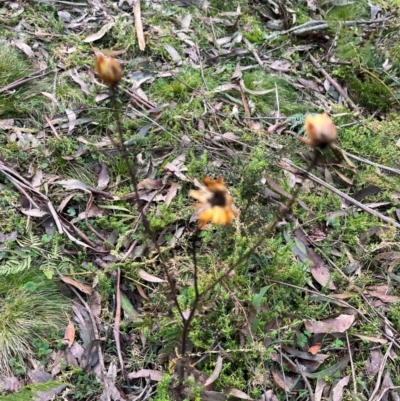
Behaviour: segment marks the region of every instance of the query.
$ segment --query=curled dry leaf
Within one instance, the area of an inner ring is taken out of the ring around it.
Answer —
[[[321,321],[310,321],[312,320],[305,321],[305,326],[307,330],[315,334],[324,333],[342,333],[349,329],[353,323],[355,319],[355,315],[350,315],[342,314],[335,318],[332,318]]]
[[[114,26],[114,23],[109,23],[105,25],[97,32],[89,35],[83,40],[83,42],[88,43],[90,43],[100,39]]]
[[[176,195],[177,191],[180,187],[180,185],[176,183],[173,183],[167,193],[165,200],[166,204],[169,205],[172,201]]]
[[[310,353],[313,355],[315,355],[320,351],[321,347],[321,343],[318,343],[314,345],[309,348],[308,351]]]
[[[103,190],[107,187],[110,180],[110,178],[106,164],[104,162],[100,161],[101,169],[99,174],[98,181],[97,189],[102,190]]]
[[[372,342],[383,344],[387,344],[388,341],[386,339],[373,337],[364,335],[356,334],[352,334],[356,337],[360,338],[360,339]]]
[[[167,282],[164,280],[159,278],[152,275],[148,273],[142,269],[140,269],[139,272],[139,276],[144,280],[149,282],[158,283]]]
[[[343,388],[349,383],[350,375],[348,375],[341,379],[335,386],[332,391],[332,401],[342,401],[343,395]]]
[[[232,388],[230,389],[229,390],[229,394],[234,397],[243,400],[247,400],[252,401],[253,399],[245,393],[239,390]]]
[[[288,375],[287,376],[286,374],[284,378],[281,373],[274,369],[272,369],[271,372],[275,381],[278,386],[287,392],[290,392],[290,388],[293,381]]]
[[[128,379],[130,379],[145,378],[150,377],[150,380],[155,381],[161,381],[163,377],[163,373],[161,371],[146,369],[142,369],[136,372],[132,372],[128,374]]]
[[[371,350],[371,354],[366,363],[365,370],[366,368],[366,373],[369,378],[374,377],[378,372],[382,363],[383,357],[383,356],[379,350]]]
[[[143,287],[139,284],[136,284],[136,287],[139,293],[144,299],[149,300],[149,299],[144,291]]]
[[[165,43],[164,46],[167,51],[175,64],[179,65],[183,62],[182,61],[181,57],[178,52],[174,47],[170,45]]]
[[[71,285],[76,288],[82,292],[87,294],[90,295],[92,294],[93,290],[90,286],[83,284],[69,277],[64,276],[60,275],[60,279],[67,284]]]
[[[220,373],[222,369],[222,365],[223,359],[219,354],[217,360],[213,373],[208,377],[208,378],[205,383],[204,386],[205,387],[211,384],[218,378]]]
[[[64,343],[68,346],[66,347],[70,348],[74,342],[75,336],[75,328],[73,323],[71,322],[70,322],[67,327],[64,334]]]

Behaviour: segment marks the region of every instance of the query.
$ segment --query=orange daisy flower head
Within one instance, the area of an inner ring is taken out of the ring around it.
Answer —
[[[300,141],[305,144],[312,147],[323,147],[328,146],[336,140],[337,136],[337,129],[329,115],[326,113],[321,114],[313,115],[306,115],[305,126],[304,126],[307,136],[299,138]]]
[[[188,194],[199,202],[193,205],[199,209],[199,227],[202,228],[209,222],[220,225],[226,225],[230,224],[234,217],[239,215],[239,213],[233,202],[233,199],[226,187],[224,182],[221,176],[219,176],[216,181],[206,176],[203,181],[205,186],[198,190],[191,190]]]
[[[115,58],[107,57],[102,53],[98,52],[95,57],[95,70],[101,79],[108,85],[113,86],[117,85],[120,81],[122,77],[122,69],[119,63]]]

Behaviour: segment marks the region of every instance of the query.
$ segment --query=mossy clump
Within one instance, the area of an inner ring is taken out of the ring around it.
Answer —
[[[47,279],[40,270],[32,268],[22,273],[7,275],[0,275],[0,375],[10,373],[9,359],[14,358],[22,359],[34,353],[32,346],[34,339],[49,338],[49,332],[59,329],[67,324],[65,312],[68,312],[68,302],[60,293],[54,281]]]

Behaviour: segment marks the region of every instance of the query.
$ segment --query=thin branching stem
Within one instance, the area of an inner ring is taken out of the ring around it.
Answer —
[[[266,229],[263,236],[246,252],[229,268],[217,279],[203,290],[202,292],[196,294],[194,301],[189,314],[188,318],[183,320],[184,325],[182,335],[182,356],[184,356],[186,352],[186,347],[190,326],[198,306],[204,295],[221,282],[236,268],[249,258],[271,233],[282,218],[283,213],[280,209],[275,214],[273,220]],[[302,188],[301,184],[293,194],[286,208],[286,213],[290,212]],[[316,148],[313,159],[306,171],[309,172],[316,166],[319,156],[318,150]],[[196,272],[197,274],[197,267]]]
[[[114,113],[115,121],[116,121],[119,143],[113,142],[120,152],[122,156],[128,165],[130,180],[134,189],[136,201],[137,205],[145,232],[154,245],[157,251],[168,282],[174,303],[181,317],[182,321],[184,321],[184,316],[178,301],[176,288],[174,280],[169,273],[168,267],[163,255],[160,247],[148,220],[144,212],[143,207],[140,203],[140,199],[138,187],[137,174],[135,163],[129,164],[129,154],[126,146],[124,140],[121,118],[117,102],[117,87],[113,85],[110,89],[110,96]]]

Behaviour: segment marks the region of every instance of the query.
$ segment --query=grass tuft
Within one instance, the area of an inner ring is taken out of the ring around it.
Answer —
[[[41,272],[32,268],[25,272],[19,274],[4,276],[0,276],[0,375],[10,372],[9,360],[13,358],[20,360],[27,357],[33,353],[32,345],[35,339],[43,337],[49,338],[49,331],[58,329],[66,324],[65,313],[68,309],[68,302],[60,294],[54,282],[45,278]]]

